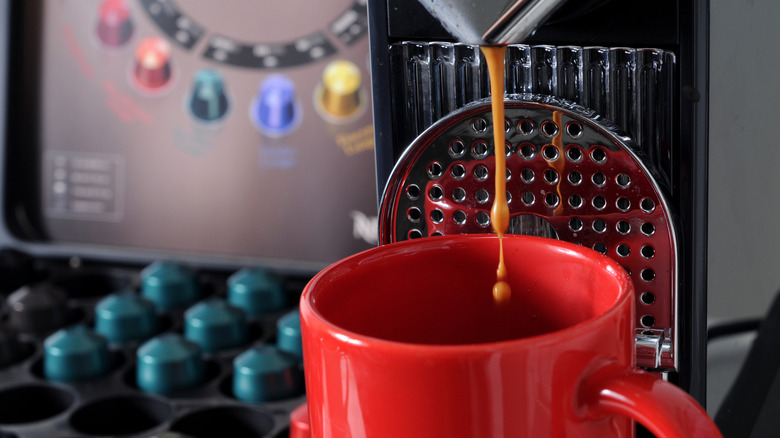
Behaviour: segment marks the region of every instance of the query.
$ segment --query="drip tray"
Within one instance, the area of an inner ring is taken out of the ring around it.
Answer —
[[[668,205],[647,161],[630,138],[622,134],[609,122],[577,105],[542,96],[516,95],[505,101],[506,119],[500,124],[506,131],[507,196],[510,210],[510,233],[539,235],[573,242],[593,249],[618,261],[632,277],[636,290],[637,359],[640,366],[655,369],[675,369],[674,347],[677,273],[676,239]],[[493,120],[489,101],[482,100],[469,105],[436,122],[412,143],[397,163],[384,193],[380,215],[380,241],[384,244],[402,240],[456,234],[491,232],[490,211],[494,196],[494,173]]]

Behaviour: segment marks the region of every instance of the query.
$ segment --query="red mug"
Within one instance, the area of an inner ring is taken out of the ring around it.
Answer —
[[[503,243],[512,293],[510,302],[499,306],[493,298],[499,243],[495,235],[452,235],[401,242],[374,248],[332,264],[314,277],[304,290],[300,303],[310,434],[314,438],[507,437],[633,437],[637,420],[659,437],[719,437],[720,433],[702,408],[684,390],[634,367],[633,285],[621,266],[607,257],[574,244],[536,237],[507,236]]]

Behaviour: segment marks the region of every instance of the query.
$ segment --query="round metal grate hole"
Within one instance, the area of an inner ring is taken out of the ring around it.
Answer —
[[[536,156],[537,150],[534,144],[528,143],[523,143],[519,146],[518,151],[521,157],[526,160],[531,160]]]
[[[579,208],[582,206],[583,202],[582,198],[578,195],[576,194],[572,194],[569,198],[568,202],[571,207],[575,209]]]
[[[531,169],[526,168],[521,171],[521,178],[524,183],[529,184],[533,182],[535,177],[535,172]]]
[[[438,162],[432,162],[428,167],[428,176],[432,179],[436,179],[442,176],[443,170],[442,165]]]
[[[487,203],[489,200],[489,195],[487,190],[483,189],[479,189],[476,193],[475,197],[478,203],[483,204]]]
[[[599,210],[603,210],[606,206],[606,202],[605,198],[601,196],[596,196],[598,197],[593,198],[592,204],[595,209]]]
[[[433,185],[429,191],[429,196],[431,200],[436,201],[440,200],[443,196],[443,190],[440,186],[436,185]]]
[[[553,121],[547,120],[541,123],[541,130],[544,135],[548,137],[553,137],[558,133],[559,129],[558,125]]]
[[[478,181],[486,181],[489,176],[489,172],[486,166],[482,165],[480,165],[475,168],[474,173],[474,178]]]
[[[558,206],[559,200],[558,196],[552,193],[549,193],[545,195],[545,204],[549,207],[553,208]]]
[[[486,132],[488,127],[488,123],[486,119],[479,117],[480,118],[475,118],[472,122],[472,129],[473,129],[475,133],[482,133]]]
[[[596,147],[591,151],[590,155],[592,160],[597,164],[603,164],[606,162],[607,154],[605,150],[600,147]]]
[[[625,235],[629,233],[631,231],[631,227],[628,221],[619,221],[616,226],[616,230],[621,234]]]
[[[534,205],[535,201],[535,197],[533,193],[529,192],[524,192],[521,198],[521,199],[523,203],[527,206],[531,206]]]
[[[649,315],[643,315],[641,318],[641,324],[645,327],[650,328],[655,326],[655,318],[651,315],[647,314]]]
[[[607,227],[605,221],[601,219],[598,219],[593,222],[593,228],[597,233],[601,233],[605,232]]]
[[[644,198],[640,203],[640,207],[644,213],[650,213],[654,211],[655,207],[655,202],[652,200],[648,198]]]
[[[420,209],[416,207],[411,207],[407,212],[407,219],[414,223],[418,223],[422,217],[422,213]]]
[[[582,181],[582,175],[577,171],[573,171],[571,172],[570,172],[567,179],[574,186],[575,186],[579,185]]]
[[[555,170],[549,169],[545,171],[544,176],[545,181],[549,184],[555,184],[557,183],[559,178],[558,174]]]
[[[407,197],[412,200],[416,200],[419,198],[420,194],[420,187],[415,184],[409,184],[411,185],[407,186],[406,193]]]
[[[568,135],[572,138],[577,138],[581,137],[583,133],[583,129],[582,125],[578,122],[569,122],[566,126],[566,131]]]
[[[569,228],[574,232],[578,232],[582,230],[583,228],[583,223],[581,219],[575,217],[575,218],[570,219],[569,224]]]
[[[466,197],[466,191],[462,188],[458,187],[453,190],[453,200],[458,203],[460,203],[464,201]]]
[[[655,232],[655,226],[651,223],[647,222],[642,224],[641,228],[641,232],[646,236],[652,236]]]
[[[464,166],[461,164],[457,164],[452,167],[451,174],[454,179],[459,180],[464,178],[466,174],[466,170]]]
[[[536,126],[534,122],[525,118],[518,123],[518,132],[524,136],[528,136],[534,133]]]
[[[462,225],[466,223],[467,216],[465,212],[461,210],[459,210],[454,212],[453,216],[453,220],[458,224]]]
[[[603,187],[606,183],[606,177],[603,173],[599,172],[598,172],[594,174],[593,175],[591,179],[591,180],[594,185],[598,187]]]
[[[466,148],[464,144],[461,140],[455,140],[450,143],[449,148],[449,153],[452,158],[459,158],[463,157],[466,151]]]
[[[626,188],[630,185],[631,181],[631,180],[630,176],[624,173],[622,173],[617,176],[615,180],[618,186],[622,188]]]
[[[436,209],[431,212],[431,218],[432,222],[437,224],[442,222],[444,219],[444,215],[442,211],[438,209]]]
[[[571,146],[570,146],[566,153],[567,158],[573,163],[579,163],[582,159],[583,155],[581,150],[578,146],[574,145],[573,145]]]
[[[644,292],[643,294],[642,292],[640,299],[643,304],[649,305],[654,303],[655,301],[655,295],[650,292]]]
[[[618,256],[623,257],[627,257],[629,256],[631,251],[629,245],[625,244],[619,244],[616,249]]]
[[[505,155],[506,157],[510,157],[512,155],[513,151],[513,147],[508,143],[509,142],[505,143]]]
[[[641,248],[640,252],[643,257],[647,259],[654,257],[655,253],[655,249],[651,246],[650,245],[646,245]]]
[[[489,215],[485,212],[482,211],[477,213],[476,219],[478,224],[482,227],[486,227],[490,225],[490,219]]]
[[[594,250],[603,254],[606,254],[607,250],[606,244],[599,242],[595,244],[594,243],[593,248]]]
[[[551,145],[548,145],[543,148],[542,153],[545,159],[549,161],[554,161],[558,158],[559,154],[558,150],[555,146]]]
[[[489,149],[487,143],[484,141],[477,141],[472,144],[472,153],[473,157],[478,159],[487,157]]]

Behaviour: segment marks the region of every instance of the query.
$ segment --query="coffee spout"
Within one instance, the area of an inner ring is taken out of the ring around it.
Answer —
[[[521,42],[535,31],[565,0],[418,0],[430,13],[442,23],[443,27],[455,37],[459,42],[484,45],[512,44]]]

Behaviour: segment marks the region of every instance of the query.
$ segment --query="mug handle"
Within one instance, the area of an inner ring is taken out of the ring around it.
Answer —
[[[680,388],[649,373],[635,368],[628,368],[614,363],[603,366],[586,378],[580,392],[580,406],[584,405],[586,419],[595,420],[614,415],[627,416],[639,422],[659,438],[723,437],[704,409],[688,394]]]
[[[628,369],[617,364],[609,364],[600,368],[585,379],[580,392],[580,406],[585,408],[585,420],[597,420],[613,415],[620,415],[630,417],[642,424],[659,438],[688,438],[692,437],[713,438],[723,437],[704,409],[688,394],[676,386],[642,370],[632,368]],[[307,404],[303,403],[291,413],[290,438],[310,438]]]

